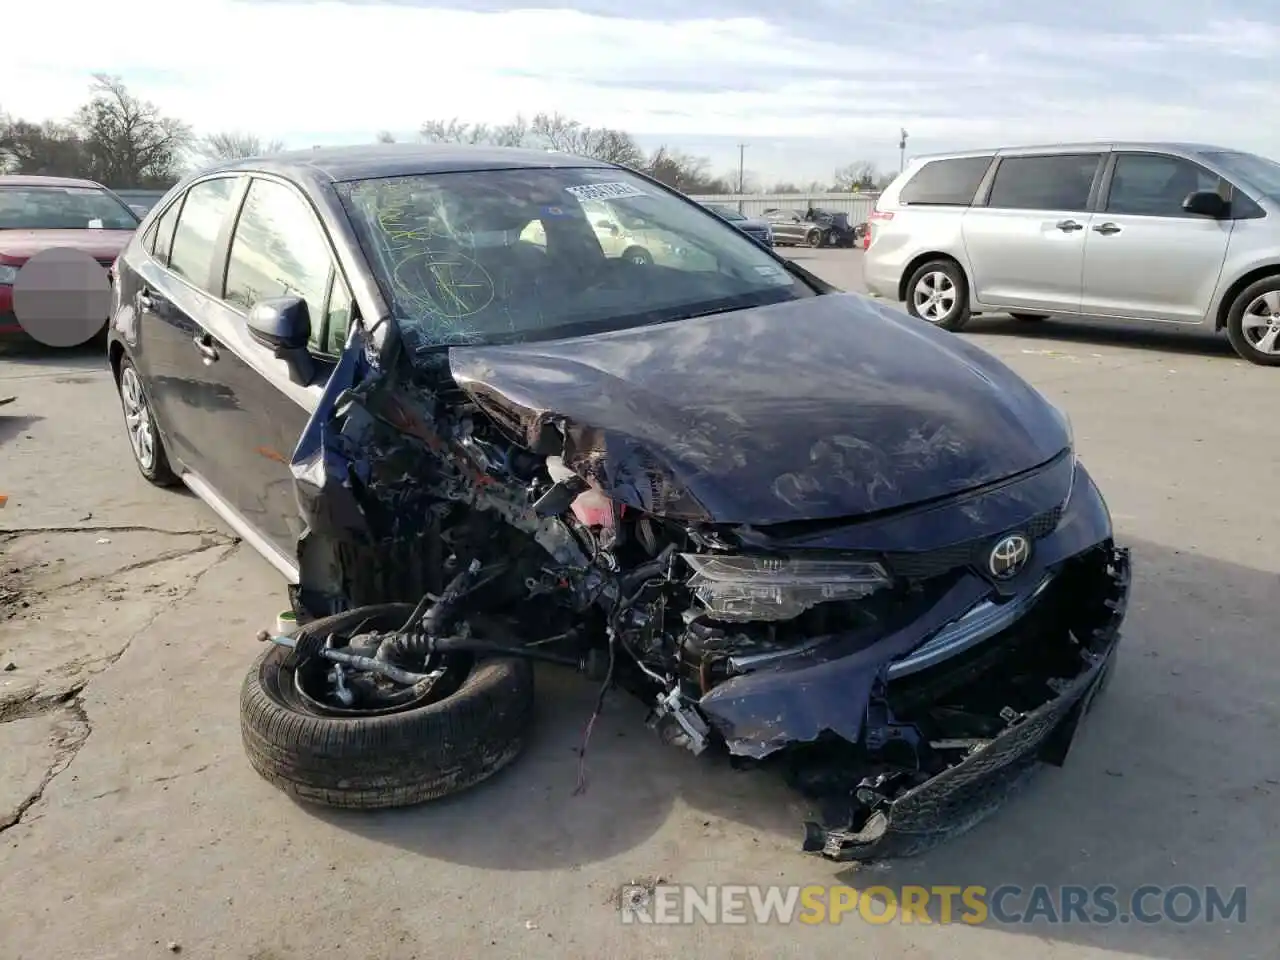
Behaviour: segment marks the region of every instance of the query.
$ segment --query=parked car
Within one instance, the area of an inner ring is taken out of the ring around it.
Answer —
[[[139,219],[119,197],[98,183],[82,179],[19,175],[0,175],[0,337],[25,336],[13,311],[12,290],[20,269],[33,255],[51,248],[75,248],[90,253],[107,271],[138,225]],[[103,317],[103,327],[105,332],[108,318]]]
[[[803,790],[841,797],[847,817],[809,827],[809,847],[839,860],[906,852],[965,823],[1007,777],[1041,761],[1057,764],[1113,663],[1129,587],[1129,552],[1115,542],[1104,499],[1075,453],[1068,419],[1002,363],[972,345],[867,297],[840,292],[675,191],[626,168],[560,153],[442,145],[374,145],[227,162],[186,179],[152,212],[121,256],[108,349],[135,463],[153,484],[185,483],[288,579],[297,634],[274,638],[245,678],[240,706],[244,745],[254,769],[293,797],[362,809],[416,803],[476,785],[519,756],[533,721],[533,660],[549,661],[628,688],[652,705],[651,723],[666,741],[698,752],[715,745],[750,763],[787,768]],[[599,206],[695,255],[665,259],[610,256],[600,242]]]
[[[1228,148],[1192,144],[1145,142],[1005,148],[918,158],[883,192],[871,217],[871,233],[863,266],[869,291],[906,304],[910,313],[946,330],[960,330],[974,313],[1000,311],[1027,322],[1053,316],[1113,318],[1200,326],[1226,332],[1237,354],[1256,365],[1280,366],[1280,164],[1262,156]]]
[[[793,246],[802,244],[816,248],[828,245],[832,232],[831,225],[814,222],[808,219],[804,210],[770,208],[764,211],[763,217],[771,226],[776,244]]]
[[[606,257],[623,259],[634,265],[642,266],[652,264],[696,271],[714,271],[714,261],[706,251],[688,243],[679,235],[663,228],[640,215],[604,201],[583,201],[580,206],[590,221],[598,243]],[[536,219],[527,224],[519,239],[546,248],[546,234],[541,220]]]
[[[747,217],[742,213],[733,207],[725,204],[707,202],[702,205],[724,219],[749,236],[768,247],[774,246],[774,235],[771,225],[767,220]]]

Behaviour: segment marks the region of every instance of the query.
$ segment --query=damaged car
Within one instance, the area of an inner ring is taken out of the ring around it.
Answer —
[[[1131,576],[1102,495],[1076,454],[1069,419],[999,361],[966,341],[863,296],[841,292],[671,189],[620,166],[561,154],[481,147],[377,145],[232,161],[188,177],[157,204],[120,258],[108,349],[134,461],[151,483],[188,486],[287,578],[296,633],[271,635],[240,690],[243,743],[254,770],[293,797],[323,805],[368,809],[413,804],[474,787],[518,758],[530,735],[536,662],[564,667],[609,690],[620,686],[646,701],[655,734],[678,749],[727,751],[736,765],[777,770],[814,802],[804,847],[838,860],[907,854],[977,821],[1009,785],[1042,764],[1062,765],[1081,719],[1111,674]],[[690,255],[661,260],[610,256],[594,221],[600,204],[658,230]]]

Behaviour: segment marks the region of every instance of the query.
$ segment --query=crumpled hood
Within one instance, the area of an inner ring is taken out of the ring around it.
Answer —
[[[995,358],[956,337],[858,294],[834,294],[700,318],[582,337],[510,346],[452,348],[449,362],[456,382],[531,448],[545,450],[547,424],[561,424],[566,462],[592,476],[619,500],[653,512],[732,523],[766,523],[851,517],[910,505],[988,484],[1045,463],[1069,444],[1066,425],[1037,392]]]
[[[10,261],[24,261],[45,249],[58,248],[72,248],[82,250],[96,259],[114,259],[129,241],[135,231],[96,229],[51,230],[0,230],[0,256]]]

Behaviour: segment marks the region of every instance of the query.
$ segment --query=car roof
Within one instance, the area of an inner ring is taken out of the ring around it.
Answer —
[[[1039,152],[1059,153],[1080,150],[1154,151],[1161,152],[1168,151],[1195,154],[1210,152],[1238,152],[1231,148],[1202,143],[1174,141],[1134,141],[1108,140],[1014,145],[916,155],[912,160],[916,162],[939,159],[945,159]]]
[[[78,178],[32,175],[12,174],[10,175],[0,175],[0,187],[7,186],[23,186],[72,187],[106,189],[103,185],[94,181]]]
[[[302,178],[339,181],[427,174],[527,168],[569,168],[580,167],[613,168],[613,164],[565,153],[531,149],[455,144],[374,144],[368,145],[316,148],[227,161],[201,171],[201,175],[217,172],[270,172]]]

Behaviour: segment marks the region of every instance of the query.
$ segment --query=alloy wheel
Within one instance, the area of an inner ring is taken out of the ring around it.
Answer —
[[[933,271],[926,274],[919,279],[912,293],[914,306],[919,316],[931,323],[942,323],[954,312],[958,298],[958,293],[952,278],[942,271]]]
[[[1258,296],[1246,307],[1241,320],[1241,330],[1248,344],[1259,353],[1270,356],[1280,356],[1280,291],[1274,290]]]
[[[138,374],[132,366],[127,366],[122,373],[120,383],[120,394],[130,443],[139,466],[144,472],[153,470],[156,463],[156,448],[154,422]]]

